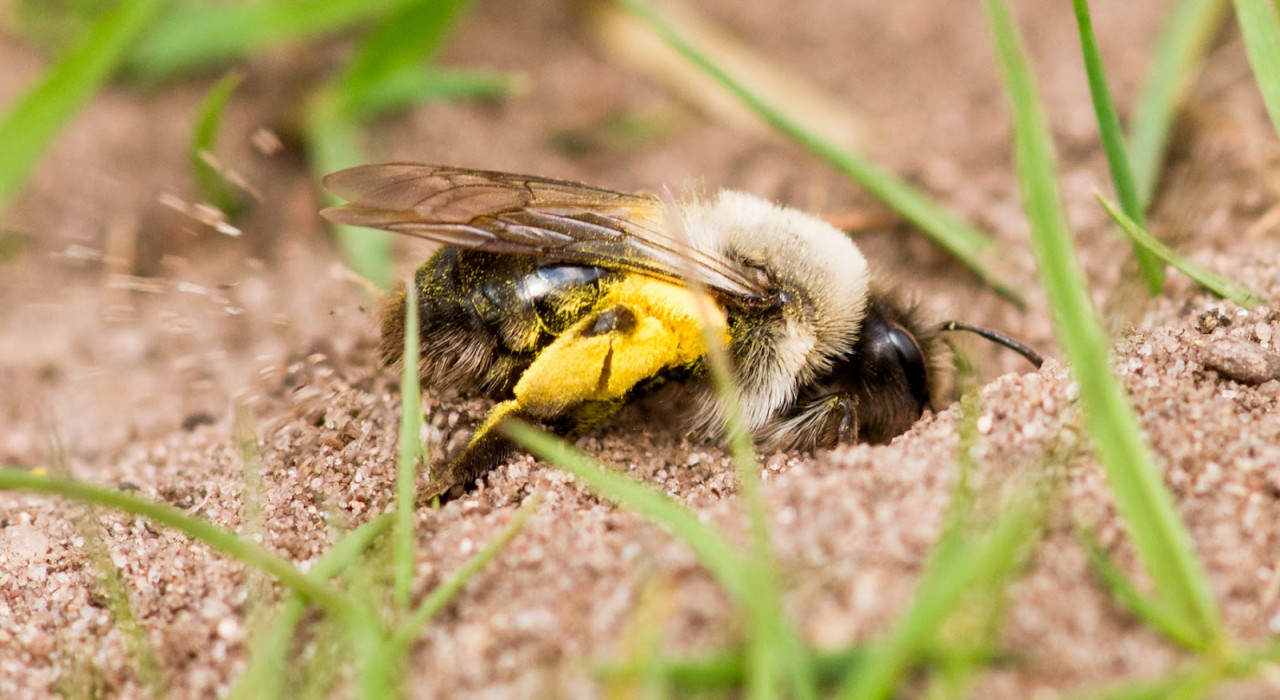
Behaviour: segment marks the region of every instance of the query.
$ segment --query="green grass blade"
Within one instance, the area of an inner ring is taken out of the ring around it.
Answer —
[[[1113,102],[1094,32],[1087,0],[1073,0],[1085,66],[1100,134],[1115,190],[1125,212],[1145,229],[1145,218],[1127,153],[1120,121]],[[1161,292],[1164,280],[1164,266],[1158,258],[1136,243],[1134,249],[1141,273],[1146,281],[1149,294],[1154,297]]]
[[[296,628],[308,608],[303,597],[295,595],[284,604],[267,633],[251,642],[247,668],[229,692],[228,697],[234,700],[269,700],[286,697],[284,686],[286,676],[282,671],[288,667],[288,658]],[[394,513],[386,513],[347,533],[316,561],[308,575],[322,584],[352,566],[372,543],[391,528],[394,522]]]
[[[736,600],[744,601],[750,590],[743,572],[743,563],[730,543],[720,534],[705,524],[694,514],[663,494],[635,479],[610,470],[591,459],[563,441],[524,423],[512,420],[504,425],[503,432],[539,458],[560,469],[576,476],[595,492],[639,513],[647,519],[663,527],[688,544],[699,560]]]
[[[1171,135],[1173,122],[1204,56],[1221,25],[1229,5],[1229,0],[1177,0],[1159,37],[1153,58],[1137,100],[1131,122],[1129,153],[1141,208],[1145,210],[1149,207],[1159,180],[1159,173]]]
[[[181,531],[193,539],[233,557],[248,566],[264,571],[288,588],[336,614],[347,615],[350,609],[347,601],[337,593],[303,574],[295,567],[258,544],[170,506],[145,500],[119,491],[94,486],[65,478],[37,475],[27,471],[14,469],[0,469],[0,490],[12,490],[50,494],[116,509],[147,518],[155,522]]]
[[[436,69],[414,65],[385,75],[362,91],[358,103],[350,106],[352,118],[364,120],[423,102],[435,100],[439,101],[469,98],[499,98],[526,90],[527,78],[521,74],[513,74],[461,69]]]
[[[1094,311],[1059,199],[1050,133],[1021,42],[1002,0],[983,0],[995,38],[997,54],[1014,110],[1015,152],[1024,207],[1031,225],[1033,247],[1050,305],[1055,332],[1078,381],[1087,427],[1134,541],[1164,605],[1196,630],[1203,646],[1222,642],[1222,627],[1203,572],[1195,556],[1191,540],[1160,477],[1126,394],[1110,371],[1107,354],[1108,341]]]
[[[356,125],[341,109],[332,89],[324,89],[314,96],[308,115],[307,126],[307,140],[311,169],[318,179],[328,173],[358,164],[363,160],[356,143]],[[380,289],[388,289],[391,284],[391,234],[383,231],[333,224],[332,229],[345,259],[353,271]],[[335,206],[343,202],[327,192],[323,195],[328,205]]]
[[[483,549],[464,562],[457,572],[428,595],[410,617],[395,632],[387,647],[386,653],[389,659],[398,660],[406,653],[425,625],[457,595],[475,575],[492,561],[520,532],[541,503],[541,495],[535,495],[527,500],[504,530]]]
[[[621,0],[622,4],[639,17],[657,34],[682,56],[718,82],[776,130],[811,152],[896,210],[977,274],[1001,294],[1019,305],[1023,304],[1021,295],[996,272],[993,243],[988,236],[950,214],[919,192],[857,155],[844,150],[820,137],[777,108],[753,93],[709,60],[685,40],[644,0]]]
[[[1245,308],[1266,304],[1265,300],[1242,285],[1230,281],[1180,256],[1157,239],[1100,194],[1095,197],[1113,220],[1134,242],[1215,294]]]
[[[1280,20],[1277,16],[1277,8],[1274,0],[1234,0],[1236,15],[1243,36],[1248,57],[1274,127],[1280,133]]]
[[[7,207],[43,152],[66,123],[109,78],[166,0],[123,0],[115,10],[105,14],[95,22],[82,42],[56,62],[36,85],[14,103],[0,121],[0,211]]]
[[[188,3],[165,15],[130,56],[129,70],[139,77],[155,80],[181,72],[223,64],[249,53],[289,42],[335,32],[354,25],[384,18],[415,0],[257,0],[238,3]]]
[[[684,693],[695,693],[716,690],[730,690],[741,687],[747,676],[749,663],[745,653],[730,653],[695,659],[658,659],[652,663],[659,668],[664,680]],[[829,682],[837,680],[864,661],[867,652],[864,647],[857,647],[824,652],[809,652],[815,674],[820,681]],[[619,665],[602,665],[593,672],[602,679],[627,678],[637,677],[649,672],[649,668],[628,663]]]
[[[1218,675],[1203,671],[1195,674],[1176,674],[1155,680],[1146,680],[1100,691],[1088,691],[1075,695],[1068,696],[1068,700],[1174,700],[1185,697],[1197,698],[1205,696],[1219,680]],[[1183,694],[1192,692],[1190,696]]]
[[[1199,643],[1195,628],[1191,628],[1180,618],[1171,615],[1168,611],[1144,596],[1115,563],[1109,554],[1091,533],[1081,532],[1078,537],[1086,552],[1091,567],[1114,597],[1133,614],[1149,626],[1159,631],[1180,644],[1194,650]]]
[[[684,694],[695,694],[708,691],[739,689],[746,679],[748,661],[745,654],[737,652],[698,658],[660,659],[655,662],[667,682]],[[833,684],[855,673],[868,657],[868,649],[862,645],[830,650],[806,650],[816,678],[823,685]],[[615,678],[631,678],[647,673],[650,669],[626,663],[602,665],[594,669],[594,675],[606,681]],[[967,650],[968,661],[976,665],[1007,663],[1013,658],[1007,653],[987,647]],[[927,669],[955,653],[930,648],[923,650],[920,662],[912,671]]]
[[[392,600],[390,608],[384,604],[386,590],[382,584],[384,566],[368,565],[349,568],[344,577],[349,597],[360,614],[339,631],[338,640],[348,648],[354,678],[352,684],[354,697],[375,700],[400,697],[396,691],[400,683],[400,666],[385,653],[393,622],[401,613]],[[390,620],[384,621],[384,610]]]
[[[422,70],[422,64],[435,54],[468,5],[470,0],[419,0],[403,7],[383,21],[380,27],[367,37],[337,85],[338,92],[348,112],[366,111],[365,102],[368,91],[383,82],[388,76],[412,69]]]
[[[414,279],[407,282],[409,304],[405,304],[405,326],[402,370],[401,375],[401,422],[399,432],[399,454],[396,485],[395,576],[395,603],[404,610],[409,607],[409,590],[415,566],[414,555],[415,534],[414,525],[416,476],[418,459],[423,456],[423,446],[420,438],[423,421],[421,405],[421,381],[418,369],[420,352],[418,306],[414,289]]]
[[[232,94],[243,80],[243,75],[236,70],[225,75],[209,90],[198,109],[196,122],[189,147],[188,157],[200,196],[230,217],[234,216],[239,207],[239,199],[235,191],[228,187],[227,179],[209,162],[209,158],[215,151],[218,132],[223,114]]]

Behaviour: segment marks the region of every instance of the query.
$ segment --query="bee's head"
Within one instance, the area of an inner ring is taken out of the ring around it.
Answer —
[[[839,386],[839,393],[847,396],[853,407],[851,431],[841,431],[861,442],[885,443],[910,428],[945,387],[939,386],[945,375],[941,370],[942,345],[938,337],[938,328],[922,322],[913,307],[897,304],[875,295],[868,299],[857,342],[833,369],[832,377]]]
[[[1042,361],[1039,355],[1023,344],[998,332],[953,321],[940,324],[925,322],[911,305],[898,303],[886,297],[874,295],[869,298],[857,341],[848,353],[834,365],[828,379],[820,384],[820,390],[848,400],[851,410],[847,424],[828,439],[831,443],[847,438],[872,443],[886,442],[909,429],[920,417],[926,408],[932,408],[944,400],[950,390],[950,372],[946,371],[945,350],[940,333],[960,330],[972,332],[1017,352],[1038,368]]]

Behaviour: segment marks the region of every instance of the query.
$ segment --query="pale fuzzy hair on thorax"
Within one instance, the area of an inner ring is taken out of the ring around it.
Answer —
[[[805,322],[790,321],[785,335],[776,342],[776,371],[757,375],[774,379],[757,386],[740,386],[746,394],[754,394],[756,400],[743,403],[751,408],[746,420],[754,428],[763,423],[774,410],[792,401],[798,387],[831,366],[835,359],[853,349],[866,309],[869,274],[865,258],[846,234],[820,218],[737,191],[722,190],[711,201],[695,201],[684,206],[684,225],[693,247],[717,251],[730,258],[767,272],[781,288],[801,291],[811,309]]]
[[[858,248],[846,234],[819,217],[795,209],[787,208],[739,191],[721,190],[711,202],[694,204],[687,210],[685,224],[693,247],[720,251],[731,258],[767,271],[789,287],[807,290],[813,297],[811,302],[822,307],[818,318],[820,342],[831,345],[828,352],[843,353],[852,346],[864,315],[869,276],[867,262]]]

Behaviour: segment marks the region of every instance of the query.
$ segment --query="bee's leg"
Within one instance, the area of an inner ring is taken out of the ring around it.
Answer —
[[[852,398],[846,394],[839,394],[828,399],[833,402],[831,409],[833,419],[837,419],[835,425],[835,445],[857,440],[857,427],[855,406]]]
[[[831,448],[843,443],[857,441],[859,432],[857,402],[850,394],[830,394],[799,406],[786,415],[771,421],[757,431],[757,439],[769,449],[809,449],[814,447]]]
[[[830,448],[844,443],[856,441],[858,436],[857,408],[854,399],[847,394],[837,393],[825,397],[808,405],[802,409],[798,425],[793,426],[793,435],[804,440],[797,444]]]
[[[478,478],[491,470],[515,450],[515,446],[500,432],[499,427],[506,418],[516,417],[522,414],[521,404],[516,400],[508,400],[495,405],[486,416],[463,451],[453,460],[433,466],[430,482],[418,491],[418,502],[429,502],[438,497],[443,501],[459,495],[470,487]]]

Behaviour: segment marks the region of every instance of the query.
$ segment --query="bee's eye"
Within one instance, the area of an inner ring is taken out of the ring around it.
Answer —
[[[927,370],[921,348],[913,336],[907,330],[893,323],[887,330],[886,334],[895,351],[913,396],[917,401],[922,410],[929,402],[927,382]]]

